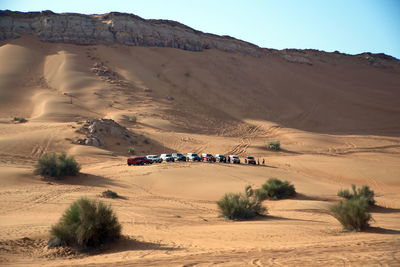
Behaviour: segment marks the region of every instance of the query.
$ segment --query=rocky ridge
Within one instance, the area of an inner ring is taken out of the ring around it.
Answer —
[[[144,19],[136,15],[116,12],[98,15],[86,15],[74,13],[66,13],[58,14],[51,11],[33,12],[21,12],[5,10],[0,12],[0,41],[9,39],[18,38],[24,35],[33,35],[45,42],[59,42],[86,45],[104,44],[108,45],[117,44],[136,46],[168,47],[192,51],[202,51],[208,49],[216,49],[228,52],[236,52],[258,57],[270,55],[276,55],[289,62],[310,65],[318,61],[335,63],[337,59],[353,57],[365,64],[381,68],[386,68],[400,65],[400,61],[393,57],[383,54],[362,53],[354,56],[341,53],[336,51],[332,53],[310,49],[288,49],[280,50],[261,48],[253,44],[227,36],[220,36],[199,31],[175,21],[165,20]]]
[[[166,20],[146,20],[135,15],[115,12],[101,15],[86,15],[71,13],[57,14],[50,11],[22,13],[24,12],[0,11],[0,40],[16,38],[26,34],[31,34],[46,42],[61,42],[78,44],[82,45],[103,44],[112,44],[117,43],[125,45],[142,46],[152,46],[176,48],[193,51],[201,51],[207,49],[213,48],[231,52],[240,52],[256,56],[261,56],[262,50],[258,46],[227,36],[220,36],[204,33],[193,29],[178,22]]]

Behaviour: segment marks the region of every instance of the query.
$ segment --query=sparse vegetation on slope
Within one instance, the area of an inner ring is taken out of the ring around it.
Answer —
[[[13,121],[21,123],[23,123],[28,122],[26,121],[28,120],[23,117],[14,117]]]
[[[109,198],[118,198],[119,196],[116,192],[109,190],[104,191],[102,193],[102,197]]]
[[[136,153],[134,148],[132,147],[131,146],[128,150],[128,153],[131,155],[135,155]]]
[[[136,122],[137,121],[137,117],[135,115],[131,115],[129,118],[129,121],[132,122]]]
[[[369,223],[372,218],[368,210],[369,205],[367,199],[363,197],[354,198],[342,201],[339,203],[331,206],[330,209],[332,213],[332,216],[336,218],[342,225],[345,230],[356,231],[361,231],[366,229],[369,225]]]
[[[65,176],[74,176],[78,175],[81,167],[77,162],[73,156],[69,157],[64,153],[59,154],[53,153],[45,154],[40,157],[36,166],[35,173],[43,176],[47,176],[55,178],[61,178]]]
[[[253,190],[249,185],[245,189],[245,194],[239,193],[229,193],[224,195],[221,200],[217,202],[218,207],[222,215],[232,220],[239,219],[249,219],[259,215],[265,214],[267,210],[266,208],[262,206],[262,200],[256,190]]]
[[[337,194],[338,196],[349,200],[352,199],[358,199],[362,197],[366,199],[369,206],[370,205],[371,206],[375,204],[374,195],[374,191],[369,188],[369,186],[365,185],[364,185],[360,188],[356,188],[356,187],[353,183],[352,188],[352,192],[351,192],[347,189],[343,189],[338,192]]]
[[[260,196],[263,196],[264,198],[275,199],[282,199],[289,198],[295,195],[296,193],[294,185],[293,185],[288,181],[283,181],[276,178],[271,178],[267,180],[267,182],[259,189],[258,189]]]
[[[58,223],[51,228],[51,234],[56,237],[69,246],[76,246],[84,248],[89,247],[96,247],[102,244],[118,239],[121,233],[121,227],[116,216],[110,206],[107,205],[100,201],[85,199],[87,198],[82,198],[71,204],[71,205],[65,212]]]
[[[272,142],[267,142],[267,149],[272,150],[279,151],[281,149],[280,145],[280,141],[270,141]]]

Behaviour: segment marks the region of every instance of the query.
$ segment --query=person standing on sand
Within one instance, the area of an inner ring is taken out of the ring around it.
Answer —
[[[263,157],[262,164],[263,165],[265,165],[265,159]]]
[[[260,162],[258,157],[257,160],[257,165],[260,165]]]

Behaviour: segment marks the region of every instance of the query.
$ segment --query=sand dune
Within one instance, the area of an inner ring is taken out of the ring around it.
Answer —
[[[0,264],[9,266],[48,265],[100,266],[105,265],[148,266],[246,266],[351,265],[360,266],[382,265],[395,266],[399,264],[400,202],[400,138],[400,67],[377,68],[354,57],[329,55],[313,58],[313,65],[289,62],[274,53],[260,58],[210,49],[202,52],[193,52],[167,48],[90,45],[80,46],[69,44],[43,43],[32,37],[26,36],[15,40],[3,41],[0,46],[0,197]],[[57,221],[66,207],[81,196],[97,198],[106,188],[117,192],[124,198],[106,201],[112,204],[123,227],[124,238],[111,246],[104,247],[100,253],[82,256],[62,255],[45,248],[49,227]],[[250,154],[266,162],[266,166],[255,166],[196,163],[155,164],[141,167],[127,167],[126,162],[128,143],[111,137],[104,146],[98,147],[74,144],[83,136],[80,130],[86,119],[111,118],[132,132],[136,138],[131,144],[138,154],[157,154],[177,151],[181,152],[234,153],[242,156]],[[232,222],[220,217],[215,203],[225,192],[239,192],[247,185],[259,186],[270,176],[292,181],[300,194],[292,200],[264,202],[270,216],[250,221]],[[367,184],[375,191],[378,207],[371,212],[375,220],[370,231],[362,233],[344,233],[335,219],[327,213],[329,205],[338,200],[336,193],[340,188],[349,188],[352,183],[359,185]],[[62,151],[74,155],[83,167],[81,176],[58,181],[44,180],[32,174],[34,164],[43,153]],[[272,152],[265,149],[265,141],[281,140],[282,152]],[[25,117],[29,122],[17,123],[12,121],[12,117]],[[136,116],[137,122],[130,121],[129,116]]]

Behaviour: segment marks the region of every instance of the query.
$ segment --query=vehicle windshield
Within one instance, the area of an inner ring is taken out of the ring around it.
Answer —
[[[180,157],[183,157],[183,154],[179,153],[175,154]]]
[[[198,157],[198,155],[197,154],[193,154],[190,156],[194,157]]]
[[[166,157],[172,157],[172,155],[170,154],[166,154]]]
[[[152,155],[150,155],[146,157],[150,158],[156,158],[158,156]]]
[[[218,155],[218,157],[222,158],[226,156],[223,155]]]
[[[207,157],[212,157],[212,154],[207,154]]]
[[[237,156],[230,156],[233,158],[237,159],[239,157]]]
[[[249,159],[254,159],[254,157],[250,156],[246,157]]]

